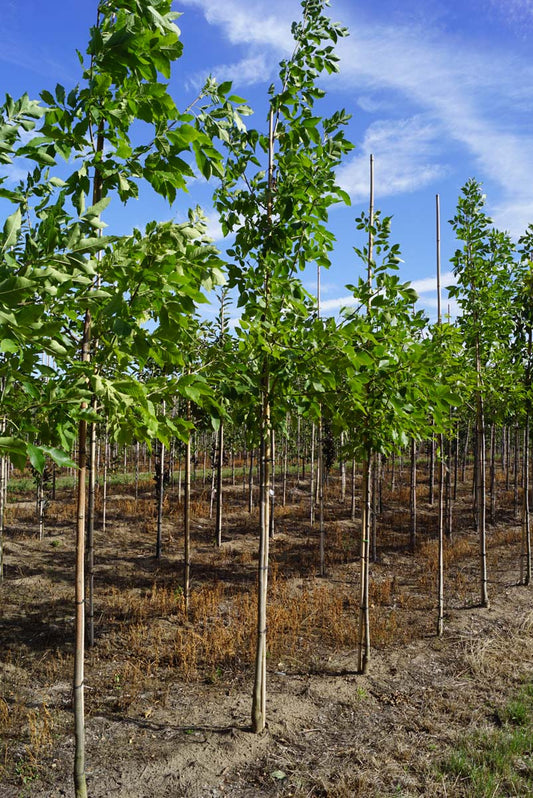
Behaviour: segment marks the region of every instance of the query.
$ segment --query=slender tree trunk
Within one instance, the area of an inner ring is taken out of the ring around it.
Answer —
[[[209,518],[212,519],[216,488],[216,466],[218,459],[217,455],[218,449],[218,435],[213,436],[213,444],[211,450],[211,479],[210,502],[210,507]]]
[[[2,584],[4,577],[4,540],[5,518],[6,492],[5,488],[7,480],[6,457],[0,457],[0,584]],[[4,423],[4,430],[5,428],[5,421]]]
[[[86,460],[87,424],[86,420],[80,420],[78,431],[78,461],[77,506],[75,594],[75,640],[73,694],[75,736],[74,779],[76,798],[87,798],[87,792],[85,768],[85,730],[84,697],[85,587],[85,532],[87,464]],[[90,358],[89,350],[90,342],[91,318],[88,310],[85,317],[82,345],[82,362],[88,362]]]
[[[75,582],[75,639],[73,689],[74,723],[75,729],[74,776],[75,798],[87,798],[87,792],[85,766],[85,735],[84,690],[85,624],[85,557],[87,462],[87,422],[83,419],[79,421],[78,434],[78,460]],[[89,364],[91,357],[90,350],[92,321],[90,311],[86,310],[84,318],[81,346],[81,361]],[[93,206],[102,199],[102,177],[96,169],[93,181]],[[96,153],[102,153],[104,149],[103,121],[99,122],[96,144]],[[82,409],[86,409],[86,404],[82,403]]]
[[[359,627],[359,645],[358,649],[359,669],[360,674],[367,674],[370,656],[370,630],[369,607],[369,559],[370,537],[371,493],[372,476],[371,471],[372,455],[368,450],[362,464],[361,538],[360,547],[361,559]]]
[[[523,526],[522,549],[522,583],[528,586],[531,582],[532,567],[531,560],[530,508],[529,498],[530,478],[529,480],[530,466],[530,415],[528,410],[526,414],[524,434],[523,461]]]
[[[222,546],[222,519],[223,501],[222,490],[223,482],[222,477],[223,469],[224,447],[224,425],[221,420],[218,432],[217,457],[216,480],[216,507],[215,530],[215,540],[218,547]]]
[[[373,563],[377,563],[377,521],[378,513],[379,491],[380,463],[380,455],[375,452],[373,456],[372,475],[371,498],[371,533],[370,558]]]
[[[258,571],[257,630],[254,684],[252,702],[252,728],[255,734],[264,731],[266,721],[266,667],[267,645],[267,606],[269,551],[271,472],[272,449],[271,451],[272,435],[270,393],[271,389],[270,378],[269,355],[265,353],[261,368],[261,375],[260,460],[260,517]],[[274,186],[274,113],[271,105],[269,118],[268,179],[268,191],[267,212],[268,220],[271,221],[272,209],[272,194]],[[264,297],[265,309],[268,308],[270,291],[269,284],[270,274],[265,270],[264,279]]]
[[[310,473],[310,525],[313,526],[315,519],[315,466],[314,462],[315,458],[315,425],[313,422],[311,430],[311,450]]]
[[[276,495],[276,440],[275,431],[273,428],[271,431],[271,484],[269,494],[270,499],[269,522],[269,536],[271,540],[274,538],[275,532],[275,517]]]
[[[437,598],[438,602],[437,623],[437,635],[441,638],[444,628],[444,506],[443,502],[444,494],[444,440],[442,432],[439,436],[439,487],[438,510],[438,573]],[[440,287],[441,273],[441,256],[440,197],[437,193],[436,198],[436,250],[437,284],[438,322],[439,327],[442,322],[441,293]]]
[[[257,632],[254,686],[252,708],[252,727],[255,734],[264,731],[266,720],[266,674],[267,624],[267,601],[269,550],[270,474],[271,452],[269,388],[269,377],[267,371],[264,376],[262,406],[262,420],[260,474],[260,539],[258,573],[258,593]]]
[[[94,647],[94,543],[95,509],[96,465],[96,443],[97,437],[96,430],[96,426],[93,422],[89,427],[89,463],[88,480],[89,484],[87,521],[86,525],[87,545],[87,643],[88,647]],[[93,398],[93,410],[96,410],[96,400]]]
[[[183,587],[185,607],[186,614],[188,614],[190,593],[190,517],[191,491],[191,434],[189,433],[186,443],[185,452],[184,477],[184,506],[183,511],[184,533],[184,560]],[[188,401],[187,406],[187,417],[190,418],[190,404]]]
[[[288,472],[288,461],[289,439],[289,424],[290,420],[287,413],[286,422],[286,430],[284,438],[283,459],[282,491],[282,506],[286,507]]]
[[[161,441],[159,449],[159,470],[157,476],[157,521],[156,544],[156,559],[161,559],[162,553],[162,530],[163,514],[164,492],[165,455],[165,446]]]
[[[429,472],[429,485],[428,502],[430,506],[433,506],[434,500],[435,466],[435,435],[431,435],[430,449]]]
[[[437,636],[441,637],[444,630],[444,500],[444,439],[442,433],[439,436],[439,483],[438,506],[438,574],[437,597],[438,601],[437,624]]]
[[[39,540],[43,541],[44,535],[44,519],[45,507],[44,484],[43,475],[39,473],[37,480],[37,505],[38,527]]]
[[[478,388],[476,400],[477,422],[477,472],[476,485],[479,543],[480,547],[481,595],[481,607],[489,607],[487,571],[486,526],[486,469],[485,446],[485,422],[483,400],[481,392],[481,365],[479,355],[479,347],[477,343],[476,360],[476,369],[478,377]]]
[[[519,466],[518,468],[520,451],[519,436],[519,428],[517,424],[515,427],[514,446],[513,489],[514,497],[514,517],[518,518],[519,494]]]
[[[318,441],[317,464],[317,478],[318,498],[319,520],[319,574],[322,578],[326,576],[325,556],[325,535],[324,512],[324,463],[323,448],[324,444],[323,437],[323,421],[321,413],[318,428]]]
[[[340,477],[341,485],[340,498],[341,504],[345,505],[346,497],[346,464],[344,456],[342,453],[342,451],[344,444],[344,431],[341,431],[340,436],[340,446],[341,450],[340,467]]]
[[[138,501],[139,477],[139,466],[140,450],[140,446],[139,441],[136,441],[135,448],[135,501]]]
[[[411,445],[411,459],[410,482],[410,548],[413,554],[416,548],[417,536],[417,464],[416,460],[417,456],[417,449],[415,440],[412,438]]]
[[[453,496],[453,500],[456,501],[457,499],[458,476],[459,458],[459,423],[457,423],[456,429],[455,440],[454,463],[454,477]]]
[[[462,462],[461,471],[461,481],[464,483],[466,479],[466,470],[468,454],[469,443],[470,431],[470,421],[469,421],[466,428],[464,445]]]
[[[525,379],[526,395],[525,401],[526,405],[526,412],[524,436],[523,475],[523,542],[522,546],[523,550],[522,564],[523,574],[523,583],[528,586],[531,582],[532,568],[530,523],[530,499],[529,495],[530,487],[530,432],[531,398],[530,400],[532,376],[531,372],[533,341],[533,332],[530,326],[528,331],[526,381]]]
[[[493,526],[495,522],[496,506],[495,483],[495,456],[496,452],[495,439],[496,439],[495,424],[491,423],[490,440],[490,480],[489,484],[490,498],[490,522]]]
[[[105,532],[106,530],[107,502],[108,484],[108,474],[110,454],[109,445],[107,425],[106,423],[104,434],[104,456],[102,480],[102,531]]]
[[[250,449],[249,473],[248,474],[248,511],[251,515],[253,508],[253,485],[254,453],[253,449]]]
[[[301,432],[302,420],[300,416],[298,416],[298,454],[297,461],[298,479],[297,484],[300,488],[300,475],[303,481],[305,478],[305,468],[307,461],[307,442],[305,436],[305,427],[304,430],[303,439],[302,441]],[[300,458],[302,462],[302,468],[301,475],[299,470],[300,462]]]
[[[356,489],[355,485],[356,481],[356,461],[353,457],[351,467],[351,504],[350,517],[353,522],[356,518]]]
[[[447,439],[446,467],[445,476],[446,522],[446,536],[451,539],[453,532],[453,506],[452,483],[452,434],[453,426],[451,416],[450,418],[450,434]]]
[[[506,425],[505,430],[505,488],[508,492],[510,488],[510,427]]]

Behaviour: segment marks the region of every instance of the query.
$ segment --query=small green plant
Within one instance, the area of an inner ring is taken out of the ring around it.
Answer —
[[[20,758],[15,765],[15,773],[22,784],[26,785],[36,781],[39,777],[38,767],[33,763],[24,758]]]
[[[221,667],[216,667],[206,678],[206,683],[211,684],[215,684],[219,682],[222,676],[223,672]]]
[[[457,749],[450,754],[441,766],[441,772],[444,777],[451,776],[456,790],[460,783],[462,791],[454,794],[475,798],[503,798],[510,795],[533,795],[533,685],[528,685],[502,709],[494,713],[500,727],[474,733],[465,739]]]

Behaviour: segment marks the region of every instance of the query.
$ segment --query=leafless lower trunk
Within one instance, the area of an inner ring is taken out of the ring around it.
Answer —
[[[368,450],[362,464],[362,489],[360,555],[361,559],[360,577],[359,639],[358,650],[358,669],[361,674],[367,674],[370,656],[370,631],[369,608],[369,567],[370,533],[372,466],[372,455]]]

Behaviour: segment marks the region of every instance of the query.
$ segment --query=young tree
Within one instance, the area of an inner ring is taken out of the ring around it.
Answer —
[[[6,158],[18,141],[20,129],[31,129],[40,116],[38,135],[17,149],[17,155],[33,159],[38,165],[18,189],[1,193],[17,207],[5,223],[3,242],[4,296],[8,290],[10,303],[22,304],[19,340],[16,315],[10,319],[25,358],[26,392],[34,392],[29,376],[38,370],[38,352],[50,352],[59,363],[48,392],[57,394],[47,424],[38,429],[39,444],[53,434],[68,451],[74,432],[78,427],[78,487],[76,577],[76,643],[74,689],[76,751],[74,777],[77,796],[86,796],[83,695],[84,591],[84,557],[87,425],[100,419],[99,410],[105,410],[112,431],[118,438],[165,436],[165,428],[176,432],[175,423],[158,421],[149,388],[137,379],[131,365],[133,359],[142,366],[163,334],[180,330],[183,313],[188,314],[200,287],[197,270],[189,264],[205,266],[213,285],[214,250],[207,246],[203,221],[191,215],[187,225],[148,231],[149,245],[157,241],[161,248],[147,255],[145,245],[135,233],[128,241],[130,262],[124,260],[125,246],[117,256],[100,256],[112,242],[101,235],[101,215],[115,192],[123,202],[138,195],[140,182],[145,181],[171,202],[194,174],[192,159],[205,177],[222,173],[221,160],[212,139],[237,118],[232,105],[213,83],[186,112],[179,111],[160,75],[169,78],[171,62],[180,56],[182,48],[170,0],[155,0],[150,4],[135,0],[100,3],[80,86],[67,90],[58,84],[54,93],[42,92],[42,100],[49,105],[44,113],[24,97],[18,105],[6,104],[6,114],[13,123],[4,135]],[[4,436],[1,451],[21,461],[28,453],[35,468],[43,468],[45,449],[25,442],[21,423],[16,436]],[[151,129],[147,141],[134,143],[131,128],[139,118]],[[73,169],[67,178],[48,175],[62,155]],[[160,324],[158,333],[149,338],[144,328],[148,298],[153,318]],[[158,275],[145,274],[146,260],[164,267]],[[211,105],[219,108],[216,118],[210,115]],[[170,238],[174,247],[171,253],[164,247]],[[194,378],[181,386],[190,392]],[[140,266],[135,278],[131,263]]]
[[[359,642],[359,671],[367,672],[370,656],[369,582],[372,465],[375,454],[390,455],[401,451],[411,442],[425,439],[435,430],[443,429],[447,421],[450,404],[457,401],[448,380],[440,372],[439,364],[440,352],[433,339],[424,335],[427,321],[422,312],[412,313],[417,294],[408,283],[401,283],[395,272],[399,262],[399,246],[390,244],[390,217],[383,218],[377,210],[371,225],[365,213],[357,221],[358,228],[367,234],[372,226],[374,255],[370,258],[367,246],[355,250],[365,267],[370,263],[372,282],[362,276],[357,284],[348,286],[356,301],[356,309],[347,309],[336,336],[330,334],[330,340],[335,341],[335,350],[325,349],[322,356],[335,365],[336,389],[331,409],[337,430],[348,433],[344,452],[361,460],[363,472],[361,507],[360,557],[361,561]]]
[[[457,322],[463,334],[466,362],[470,364],[474,377],[473,394],[476,411],[476,457],[475,516],[480,545],[480,604],[485,607],[489,605],[487,570],[486,531],[486,403],[491,391],[500,389],[490,382],[490,365],[505,355],[509,348],[512,320],[510,309],[511,286],[510,275],[513,264],[513,246],[509,236],[493,229],[491,220],[484,211],[485,198],[479,183],[470,179],[463,188],[458,203],[456,216],[450,221],[462,246],[452,258],[457,284],[449,289],[449,294],[457,299],[462,312]]]
[[[531,224],[519,241],[519,249],[520,259],[515,272],[515,290],[513,300],[513,312],[515,324],[513,353],[518,372],[518,379],[513,382],[514,389],[522,394],[521,401],[514,402],[515,415],[523,419],[524,437],[523,468],[523,509],[522,522],[523,526],[522,547],[522,581],[527,585],[531,583],[532,567],[530,516],[530,466],[533,359],[533,227]]]
[[[333,51],[337,37],[346,35],[345,29],[329,20],[323,13],[327,3],[322,0],[304,0],[302,21],[292,26],[295,47],[292,57],[280,64],[280,90],[271,87],[267,133],[233,128],[228,147],[229,152],[226,175],[215,198],[225,233],[235,231],[235,244],[230,250],[229,282],[239,293],[238,305],[244,309],[239,333],[242,347],[247,350],[251,364],[252,398],[259,415],[260,465],[260,539],[257,638],[252,723],[255,732],[263,731],[266,715],[266,617],[268,574],[268,538],[270,522],[271,460],[272,429],[285,415],[294,364],[291,339],[308,315],[304,292],[294,274],[312,260],[327,267],[333,238],[326,225],[329,205],[348,198],[335,184],[335,169],[344,153],[350,148],[341,130],[348,117],[342,110],[326,120],[314,114],[315,102],[325,94],[315,83],[320,72],[336,72],[338,60]]]

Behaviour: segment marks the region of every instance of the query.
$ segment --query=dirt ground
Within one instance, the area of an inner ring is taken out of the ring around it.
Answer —
[[[513,518],[510,495],[500,487],[496,524],[489,528],[489,609],[478,607],[477,541],[471,528],[468,492],[455,503],[453,539],[447,541],[445,634],[436,638],[435,508],[429,507],[421,486],[419,502],[419,542],[415,556],[407,549],[409,517],[401,505],[409,491],[405,485],[386,495],[378,526],[378,561],[372,565],[372,656],[368,676],[357,675],[358,526],[332,486],[329,490],[326,518],[328,576],[317,577],[317,529],[309,527],[307,494],[304,483],[291,489],[289,505],[278,508],[272,559],[267,731],[259,736],[250,732],[257,536],[240,486],[226,486],[226,521],[222,549],[213,547],[208,498],[199,486],[194,509],[191,611],[185,617],[181,587],[182,549],[180,510],[174,487],[167,500],[162,560],[155,560],[155,501],[148,483],[136,502],[129,488],[115,488],[110,496],[106,530],[96,532],[95,610],[96,646],[87,652],[87,779],[90,798],[209,798],[395,796],[468,796],[468,787],[440,772],[439,764],[467,733],[497,725],[499,709],[533,674],[533,611],[530,588],[520,586],[520,530]],[[11,505],[7,523],[5,580],[0,590],[1,653],[0,658],[0,795],[5,798],[73,796],[72,775],[73,750],[71,702],[74,519],[72,497],[67,491],[49,506],[47,531],[42,542],[36,536],[33,504],[26,496]]]

